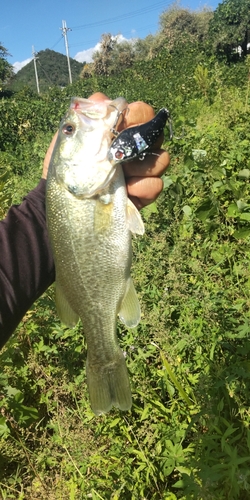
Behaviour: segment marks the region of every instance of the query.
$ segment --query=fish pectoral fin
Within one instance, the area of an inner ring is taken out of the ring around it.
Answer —
[[[91,406],[94,413],[98,415],[109,412],[113,405],[123,411],[131,410],[132,400],[128,373],[123,353],[120,348],[119,348],[115,354],[113,360],[106,364],[98,363],[92,364],[87,356],[86,370],[87,376],[87,382]]]
[[[65,296],[61,287],[57,281],[56,283],[56,290],[55,292],[56,296],[55,298],[58,315],[61,321],[67,326],[71,328],[75,326],[78,323],[79,319],[79,315],[77,315],[68,302]]]
[[[127,206],[127,219],[128,229],[134,234],[144,235],[144,225],[143,221],[139,212],[135,206],[129,198],[128,197]]]
[[[141,313],[140,306],[131,276],[127,282],[126,292],[122,302],[121,307],[119,313],[119,318],[126,326],[131,328],[137,326],[140,320]]]

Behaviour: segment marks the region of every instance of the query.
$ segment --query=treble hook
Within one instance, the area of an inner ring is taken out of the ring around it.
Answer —
[[[124,111],[129,111],[129,110],[128,106],[127,106],[121,110],[117,109],[117,108],[114,104],[110,104],[110,107],[112,107],[116,109],[117,113],[117,115],[114,123],[112,129],[111,127],[110,131],[116,138],[119,134],[119,133],[116,129],[117,126],[121,115],[123,115]]]

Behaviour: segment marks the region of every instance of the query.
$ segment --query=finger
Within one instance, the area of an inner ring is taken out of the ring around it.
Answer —
[[[163,188],[163,182],[161,178],[155,177],[132,177],[127,180],[127,187],[128,195],[139,209],[151,203],[158,197],[161,192]]]
[[[97,92],[93,94],[87,99],[97,102],[108,100],[110,99],[106,96],[106,95],[101,92]]]
[[[154,177],[163,175],[170,163],[170,157],[168,152],[164,150],[155,150],[152,152],[156,154],[147,154],[143,160],[141,161],[137,159],[130,162],[125,162],[123,165],[124,174],[126,179],[132,177],[137,176],[141,177],[148,176]]]
[[[143,205],[141,201],[137,197],[128,195],[128,196],[133,203],[139,211],[140,210],[146,205]]]
[[[140,199],[136,197],[129,196],[130,200],[131,200],[138,210],[140,210],[147,206],[148,205],[152,204],[155,200],[156,199],[147,200],[149,199]]]
[[[118,130],[119,131],[129,127],[150,121],[155,115],[153,108],[149,105],[143,102],[139,101],[132,103],[128,105],[128,108],[125,114],[124,119]]]

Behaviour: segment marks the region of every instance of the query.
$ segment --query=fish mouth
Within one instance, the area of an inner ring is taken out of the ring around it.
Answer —
[[[80,115],[84,115],[89,118],[96,119],[101,119],[106,117],[107,113],[107,105],[112,101],[92,101],[88,99],[72,97],[74,98],[71,99],[70,110]]]

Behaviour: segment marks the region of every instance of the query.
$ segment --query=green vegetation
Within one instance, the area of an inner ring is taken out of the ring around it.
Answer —
[[[50,87],[54,86],[63,87],[67,86],[69,84],[68,65],[66,56],[62,54],[49,49],[40,51],[37,55],[37,63],[36,61],[40,92],[48,91]],[[15,75],[13,77],[9,83],[8,88],[13,91],[20,91],[24,86],[28,86],[31,90],[36,91],[36,85],[34,67],[34,62],[32,61],[25,66]],[[72,82],[76,81],[79,77],[79,75],[83,68],[83,64],[71,58],[70,59],[72,77]]]
[[[13,69],[6,59],[6,58],[9,54],[5,47],[1,45],[1,41],[0,43],[0,91],[1,93],[6,84],[13,74]]]
[[[86,346],[80,325],[71,330],[62,326],[58,320],[54,304],[53,287],[37,301],[26,315],[15,334],[0,354],[1,375],[0,450],[0,499],[50,500],[100,500],[245,500],[250,498],[250,262],[249,240],[250,236],[250,98],[250,62],[248,56],[230,62],[206,46],[208,38],[201,39],[195,35],[185,46],[177,37],[170,48],[165,40],[157,54],[144,61],[136,59],[131,67],[113,73],[112,77],[94,74],[80,80],[62,90],[55,87],[40,97],[26,88],[10,97],[0,99],[0,192],[2,213],[12,201],[17,202],[39,179],[44,154],[72,95],[87,96],[98,90],[105,92],[112,98],[122,95],[130,101],[143,99],[153,105],[156,111],[165,105],[170,109],[177,139],[165,143],[171,154],[172,164],[164,179],[165,188],[157,202],[143,210],[147,234],[134,240],[133,276],[143,310],[142,320],[138,328],[126,331],[120,323],[118,329],[121,347],[126,354],[133,394],[132,412],[124,413],[114,410],[107,416],[95,417],[90,410],[85,377]]]
[[[211,21],[210,26],[210,34],[214,49],[218,55],[226,55],[229,61],[234,58],[233,47],[241,46],[243,56],[247,56],[248,44],[250,41],[249,33],[250,27],[250,19],[249,15],[250,7],[250,0],[223,0],[225,1],[219,4]]]

